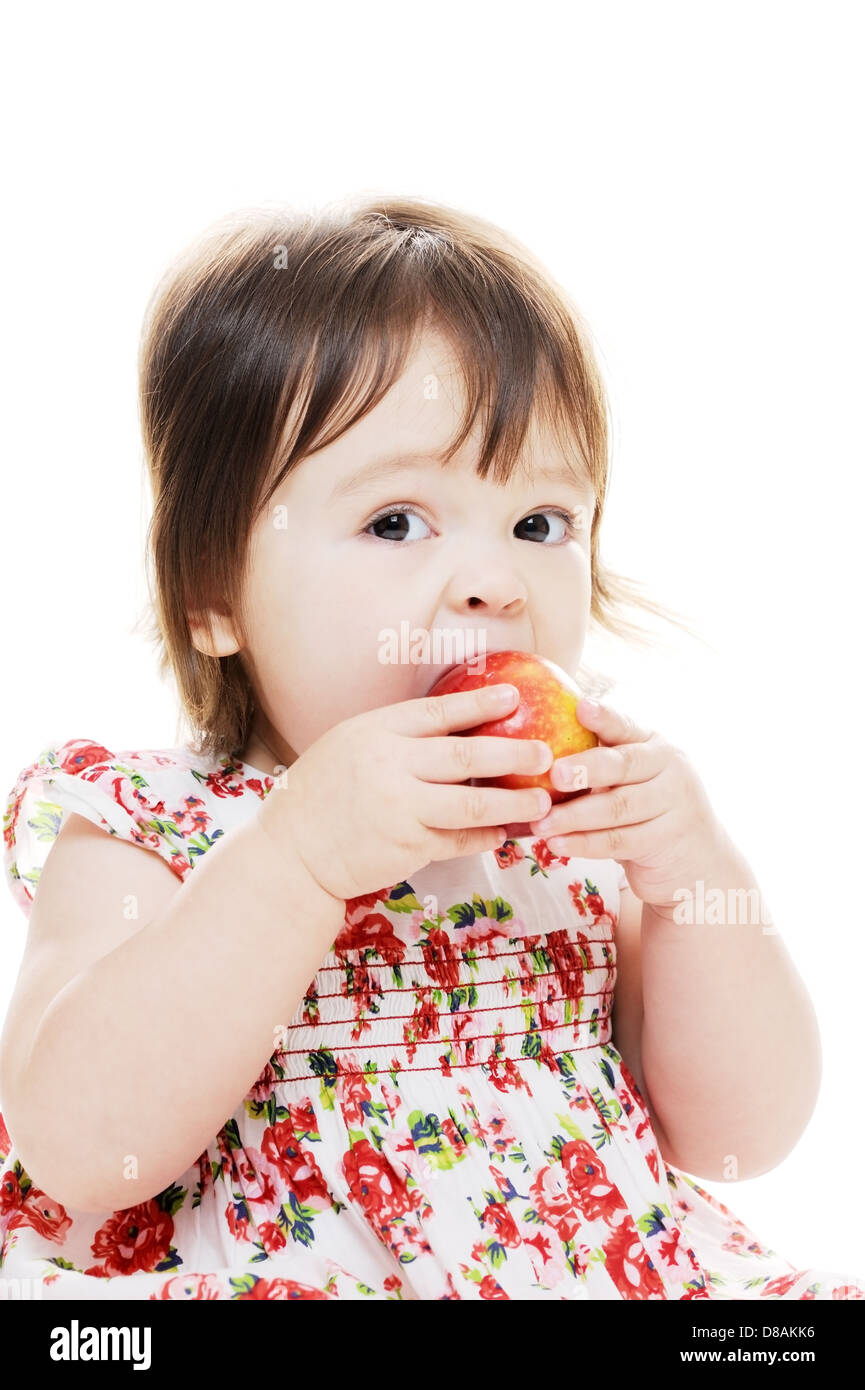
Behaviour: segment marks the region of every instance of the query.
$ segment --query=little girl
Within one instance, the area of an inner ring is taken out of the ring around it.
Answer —
[[[44,1297],[150,1299],[848,1299],[865,1297],[865,1280],[788,1263],[694,1180],[751,1177],[780,1163],[804,1131],[819,1089],[819,1041],[811,1001],[776,932],[760,924],[683,923],[682,894],[756,887],[681,751],[607,707],[578,706],[598,746],[557,761],[544,740],[481,737],[470,730],[516,706],[509,686],[428,696],[441,672],[484,649],[534,652],[577,674],[590,621],[627,636],[619,605],[636,594],[601,562],[598,539],[608,475],[607,405],[588,333],[575,307],[526,249],[483,221],[435,204],[386,199],[301,215],[253,211],[216,226],[171,267],[149,305],[139,369],[142,424],[154,499],[148,552],[162,670],[174,673],[191,738],[169,749],[116,751],[83,736],[45,749],[18,776],[4,816],[6,874],[30,926],[0,1051],[0,1276],[38,1281]],[[538,786],[489,786],[489,779],[548,772],[559,790],[590,789],[556,804]],[[422,639],[409,660],[387,660],[388,639],[406,626]],[[751,1077],[754,1041],[767,1044],[759,1099]]]

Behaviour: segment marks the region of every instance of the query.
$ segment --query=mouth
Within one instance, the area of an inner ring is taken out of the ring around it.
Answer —
[[[485,658],[490,653],[486,653],[482,662],[477,658],[460,661],[434,668],[426,686],[427,694],[435,686],[438,681],[456,669],[464,667],[470,672],[485,669]]]
[[[434,669],[427,683],[427,694],[436,685],[438,681],[464,663],[460,662],[456,662],[448,665],[439,667]]]
[[[437,682],[456,669],[463,666],[470,672],[486,672],[488,658],[493,657],[500,651],[523,650],[522,648],[515,648],[509,645],[500,648],[488,648],[470,658],[433,668],[426,685],[426,693],[433,689]],[[532,650],[526,646],[525,651],[530,654]]]

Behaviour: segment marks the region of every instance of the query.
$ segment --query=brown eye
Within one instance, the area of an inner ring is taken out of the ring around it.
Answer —
[[[576,533],[576,519],[573,514],[556,509],[545,509],[526,518],[518,524],[516,530],[520,527],[528,527],[528,534],[527,539],[543,543],[552,533],[553,543],[561,543],[565,540],[572,539]],[[553,516],[562,523],[562,533],[557,535],[548,522],[544,522],[543,518]],[[542,519],[540,525],[532,525],[538,518]]]
[[[416,511],[404,508],[399,508],[388,512],[379,514],[368,525],[364,532],[372,532],[377,538],[385,540],[406,540],[408,528],[401,519],[413,517],[424,526],[428,525]],[[414,540],[424,539],[423,535],[415,535],[408,538]]]

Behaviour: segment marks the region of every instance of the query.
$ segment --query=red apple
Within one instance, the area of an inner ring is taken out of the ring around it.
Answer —
[[[558,665],[543,657],[517,650],[487,652],[482,672],[472,663],[463,663],[451,669],[436,682],[428,693],[435,696],[502,683],[513,684],[519,692],[519,700],[510,714],[455,733],[465,736],[495,736],[543,740],[550,746],[555,760],[598,745],[597,736],[578,722],[575,711],[581,694],[573,680]],[[590,787],[567,793],[554,786],[547,771],[533,775],[506,774],[496,777],[470,779],[471,784],[516,789],[538,786],[547,789],[554,804],[588,792]],[[515,824],[505,828],[514,834],[530,834],[527,823],[518,823],[526,829],[515,828]]]

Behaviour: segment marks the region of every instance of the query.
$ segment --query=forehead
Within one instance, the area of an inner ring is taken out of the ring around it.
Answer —
[[[443,457],[460,430],[466,406],[466,388],[458,355],[446,337],[431,328],[419,334],[405,362],[403,371],[377,404],[334,441],[304,458],[288,477],[291,489],[333,502],[363,494],[385,480],[409,473],[433,482],[448,476],[475,473],[484,433],[477,419],[459,451],[446,464]],[[583,496],[594,496],[591,474],[576,440],[561,439],[535,408],[530,418],[520,455],[508,480],[517,486],[546,482],[578,489]]]
[[[441,458],[424,452],[413,451],[406,453],[386,452],[368,459],[360,466],[344,472],[334,482],[328,501],[334,501],[361,496],[382,482],[398,478],[409,471],[432,478],[474,469],[474,465],[460,456],[445,464]],[[584,473],[566,461],[551,460],[516,469],[512,479],[515,483],[537,484],[544,483],[571,488],[585,495],[592,492],[591,481]]]

